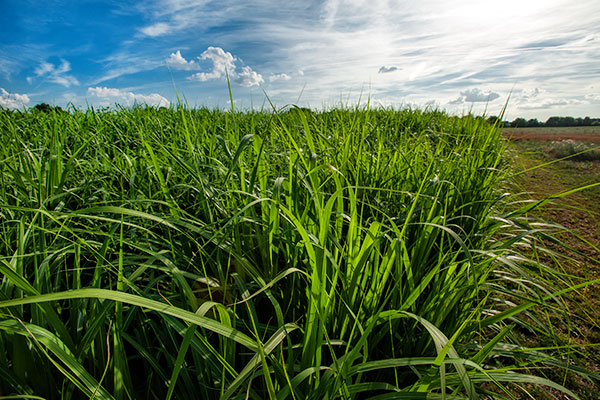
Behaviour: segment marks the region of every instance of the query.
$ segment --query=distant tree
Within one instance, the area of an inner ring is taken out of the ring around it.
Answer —
[[[584,120],[580,118],[576,118],[568,116],[564,117],[554,116],[549,118],[546,122],[545,126],[552,127],[563,127],[580,126],[584,124]]]
[[[65,111],[61,107],[57,106],[53,107],[46,103],[40,103],[33,107],[35,110],[40,111],[46,113],[52,112],[53,111],[61,113]]]
[[[49,104],[45,103],[39,103],[41,104],[37,104],[34,108],[35,110],[43,112],[50,112],[54,109]]]
[[[523,118],[517,118],[511,122],[511,127],[516,127],[514,128],[521,127],[526,127],[527,125],[527,121]]]
[[[561,120],[562,125],[560,126],[577,126],[577,122],[575,118],[571,117],[563,117],[562,122]]]
[[[498,116],[491,116],[487,118],[487,122],[492,125],[496,124],[500,122],[499,120],[500,120]]]
[[[543,126],[543,123],[542,123],[535,118],[533,119],[529,119],[527,122],[526,126],[529,127],[539,127]]]
[[[557,127],[561,126],[560,123],[561,117],[555,116],[549,118],[548,119],[545,123],[545,126],[550,127]]]
[[[303,113],[304,115],[308,115],[312,114],[312,110],[308,108],[304,107],[303,107],[294,106],[289,108],[285,111],[288,113]]]

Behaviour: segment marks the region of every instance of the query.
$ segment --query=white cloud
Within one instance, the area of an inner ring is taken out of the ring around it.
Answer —
[[[460,96],[456,99],[450,102],[451,104],[473,103],[478,102],[490,102],[500,97],[501,96],[497,93],[489,91],[485,92],[477,88],[473,88],[460,92]]]
[[[185,70],[195,70],[199,68],[198,64],[194,60],[188,61],[182,57],[180,50],[175,53],[171,53],[170,57],[166,60],[166,64],[176,69]]]
[[[165,23],[160,22],[140,29],[140,32],[145,35],[148,36],[152,37],[156,37],[170,33],[171,29],[171,26]]]
[[[213,65],[212,71],[208,72],[200,72],[192,75],[189,79],[200,81],[205,81],[222,78],[228,74],[231,80],[243,86],[247,87],[260,85],[264,80],[261,74],[258,73],[248,66],[242,66],[240,71],[234,63],[238,60],[230,52],[226,52],[222,48],[210,46],[204,51],[199,58],[201,60],[210,60]],[[176,63],[183,65],[188,69],[194,62],[188,62],[182,57],[178,51],[169,58],[173,64]]]
[[[225,51],[219,47],[211,47],[204,51],[199,58],[203,60],[211,60],[213,64],[213,71],[206,73],[202,72],[192,75],[191,79],[201,81],[205,81],[220,78],[226,75],[226,70],[230,77],[230,78],[234,76],[236,68],[234,62],[236,59],[231,53]]]
[[[269,81],[272,82],[274,82],[280,80],[287,81],[291,79],[291,78],[292,77],[285,73],[282,73],[278,74],[271,74],[270,78],[269,76]]]
[[[126,106],[130,106],[134,104],[146,104],[152,106],[162,106],[169,107],[169,102],[164,97],[158,94],[154,93],[147,95],[138,94],[115,88],[101,87],[89,87],[87,92],[91,95],[102,99],[108,102],[108,104],[113,104],[115,103]]]
[[[386,73],[393,72],[399,70],[399,68],[395,66],[383,66],[379,69],[378,73]]]
[[[261,75],[254,71],[248,66],[243,66],[241,72],[237,73],[235,80],[237,83],[245,87],[258,86],[264,81]]]
[[[25,94],[11,93],[7,92],[4,88],[0,88],[0,107],[11,109],[16,109],[24,107],[30,101],[29,97]]]
[[[43,62],[34,70],[36,77],[40,78],[44,78],[51,82],[67,87],[79,85],[79,81],[73,76],[67,73],[72,70],[70,64],[67,60],[62,59],[60,66],[55,66],[53,63]],[[32,77],[27,77],[27,81],[31,84],[35,79]]]

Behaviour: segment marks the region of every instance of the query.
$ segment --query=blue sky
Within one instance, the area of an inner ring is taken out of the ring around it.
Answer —
[[[435,107],[459,114],[467,112],[497,114],[510,95],[507,118],[523,117],[545,119],[553,115],[600,117],[600,0],[507,0],[499,1],[475,0],[368,0],[290,1],[182,0],[132,1],[0,0],[0,106],[12,108],[30,107],[42,102],[64,106],[70,103],[82,108],[143,103],[162,106],[176,101],[176,92],[192,106],[230,107],[225,72],[229,75],[236,109],[267,107],[265,92],[278,107],[291,103],[318,109],[369,102],[373,105],[400,107]]]

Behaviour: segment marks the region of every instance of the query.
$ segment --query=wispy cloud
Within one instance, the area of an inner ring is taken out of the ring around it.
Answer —
[[[172,30],[171,25],[161,22],[151,25],[147,26],[140,29],[140,32],[146,36],[155,37],[161,36],[170,33]]]
[[[586,100],[590,101],[591,102],[600,102],[600,94],[588,94],[586,95],[585,96]]]
[[[559,97],[549,93],[545,90],[538,87],[533,88],[529,88],[516,92],[514,98],[514,105],[519,111],[534,110],[540,110],[544,109],[549,110],[560,108],[590,104],[593,100],[593,96],[569,96]]]
[[[144,18],[157,21],[138,29],[141,34],[150,37],[157,37],[184,32],[191,29],[198,33],[214,27],[221,26],[232,18],[249,17],[240,12],[241,6],[237,0],[158,0],[150,2],[140,2],[132,4],[127,3],[127,7],[123,7],[122,12],[146,16]],[[248,8],[252,5],[255,11],[260,9],[260,4],[249,3]]]
[[[102,75],[92,80],[88,85],[95,85],[125,76],[153,70],[165,65],[165,59],[155,54],[156,50],[149,47],[144,47],[138,50],[134,44],[116,51],[100,60],[100,62],[104,70]]]
[[[11,109],[17,109],[22,108],[28,104],[30,100],[27,94],[10,93],[3,88],[0,88],[0,107]]]
[[[57,66],[48,62],[43,62],[35,69],[34,73],[37,78],[42,78],[50,82],[58,84],[67,87],[79,85],[79,81],[72,75],[68,74],[71,69],[70,63],[66,60],[62,59],[61,64]],[[36,79],[33,77],[28,77],[27,81],[31,83]]]
[[[16,63],[12,60],[10,60],[0,55],[0,76],[3,76],[8,82],[11,78],[11,76],[16,69]],[[0,53],[2,53],[4,49],[0,48]]]
[[[573,106],[587,104],[588,102],[584,100],[572,98],[545,98],[547,99],[542,99],[519,104],[517,107],[522,110],[532,110],[549,109],[553,109],[558,107]]]
[[[128,91],[120,90],[122,89],[103,87],[89,87],[87,91],[89,95],[102,99],[104,101],[102,104],[107,106],[117,104],[128,106],[135,104],[145,104],[153,106],[162,106],[169,107],[169,101],[162,96],[156,93],[152,93],[148,95],[138,94]]]

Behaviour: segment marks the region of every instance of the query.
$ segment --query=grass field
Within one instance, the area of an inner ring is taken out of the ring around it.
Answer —
[[[590,186],[600,182],[600,157],[598,157],[598,143],[543,140],[519,140],[511,142],[509,152],[516,171],[526,171],[515,177],[515,191],[527,191],[526,198],[541,200],[576,187],[587,187],[589,188],[544,205],[530,213],[530,218],[537,218],[542,224],[549,220],[556,224],[554,238],[559,239],[565,246],[557,245],[548,241],[547,245],[555,250],[569,253],[569,261],[562,263],[562,267],[570,274],[577,276],[581,279],[594,280],[600,278],[600,186]],[[588,367],[600,372],[600,359],[597,347],[600,342],[600,286],[595,284],[573,295],[570,302],[575,305],[572,309],[571,317],[579,328],[577,334],[571,336],[568,340],[589,345],[585,351]],[[570,385],[574,388],[585,398],[593,399],[597,397],[597,388],[580,381],[572,375]],[[565,338],[570,335],[563,330],[557,333]],[[543,261],[553,264],[552,258],[545,256]]]
[[[503,398],[524,397],[534,384],[539,394],[563,393],[576,398],[579,391],[563,378],[575,374],[588,388],[597,387],[600,376],[589,365],[588,351],[595,343],[574,343],[570,340],[580,329],[572,319],[570,295],[595,283],[562,268],[571,258],[545,244],[553,239],[554,225],[542,223],[530,214],[547,201],[524,201],[511,193],[513,173],[499,131],[481,118],[449,116],[441,112],[341,109],[318,113],[293,108],[280,113],[139,108],[61,113],[0,111],[0,274],[0,394],[38,396],[45,398],[236,398],[271,399]],[[528,347],[532,337],[545,346]]]

